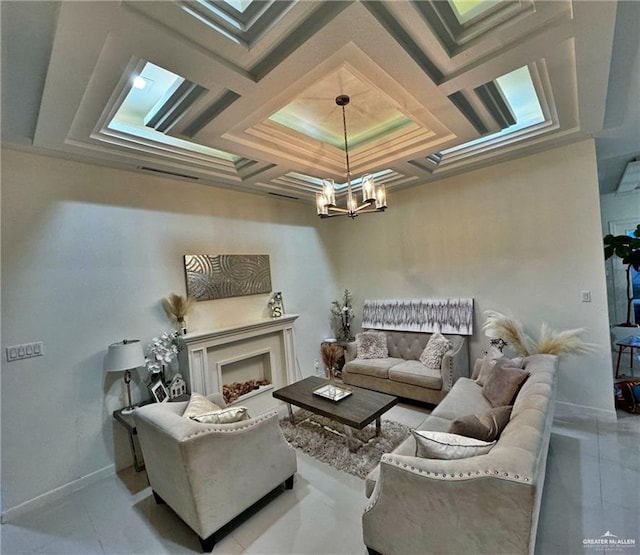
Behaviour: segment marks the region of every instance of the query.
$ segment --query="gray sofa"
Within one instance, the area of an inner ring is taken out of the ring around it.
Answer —
[[[439,553],[533,554],[544,479],[556,388],[557,358],[551,355],[533,355],[525,359],[525,368],[531,374],[516,397],[510,419],[494,447],[486,454],[458,460],[415,458],[415,441],[411,435],[392,453],[383,455],[380,464],[367,478],[366,491],[369,501],[363,516],[363,538],[369,551],[392,555]],[[446,397],[417,429],[446,432],[452,420],[460,416],[488,411],[492,407],[482,394],[482,387],[472,379],[460,378]]]
[[[354,342],[347,344],[346,363],[342,370],[342,378],[345,383],[394,395],[400,397],[436,404],[446,396],[458,377],[469,377],[469,359],[467,342],[463,336],[455,335],[445,335],[451,342],[453,346],[442,358],[441,370],[430,370],[420,362],[419,358],[431,336],[430,333],[386,331],[389,358],[379,359],[356,359],[356,346]]]

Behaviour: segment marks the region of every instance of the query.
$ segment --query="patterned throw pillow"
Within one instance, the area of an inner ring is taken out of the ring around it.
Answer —
[[[447,432],[490,442],[496,441],[509,421],[512,409],[512,406],[501,406],[484,413],[467,415],[453,420]]]
[[[413,435],[416,443],[416,452],[415,456],[423,458],[452,460],[453,459],[460,459],[488,453],[496,442],[487,442],[459,435],[449,433],[412,430]]]
[[[369,359],[388,358],[388,351],[386,335],[384,332],[378,332],[368,331],[356,334],[356,348],[357,358],[362,359]]]
[[[441,368],[442,358],[444,354],[452,348],[452,343],[439,332],[434,332],[430,338],[425,348],[419,358],[420,362],[429,368],[438,370]]]
[[[237,422],[249,419],[248,408],[241,406],[236,407],[231,407],[191,417],[194,420],[202,423],[213,424],[225,424]]]

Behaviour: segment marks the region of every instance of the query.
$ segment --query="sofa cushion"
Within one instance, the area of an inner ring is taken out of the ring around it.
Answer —
[[[432,334],[425,348],[419,357],[419,361],[428,368],[439,370],[441,367],[442,357],[447,351],[451,349],[452,345],[448,339],[438,332]]]
[[[501,364],[496,364],[492,373],[482,389],[483,396],[487,398],[493,407],[503,406],[512,404],[524,382],[529,377],[530,373],[524,370],[518,368],[505,366]]]
[[[360,359],[356,358],[348,363],[348,371],[355,374],[359,374],[381,378],[388,379],[389,375],[389,369],[396,365],[405,362],[401,359],[388,357],[389,358],[371,359]]]
[[[388,376],[390,380],[437,390],[442,389],[442,381],[440,369],[433,369],[426,366],[420,362],[411,360],[412,361],[405,361],[395,365],[389,369]]]
[[[187,406],[183,414],[184,418],[191,418],[199,416],[203,414],[221,410],[221,407],[210,401],[202,394],[194,392],[192,393]]]
[[[455,390],[455,395],[449,394],[443,399],[433,411],[432,415],[452,421],[456,418],[469,414],[487,412],[493,408],[488,399],[483,396],[482,391],[482,387],[472,380],[467,378],[459,378],[454,386]]]
[[[423,458],[440,459],[452,460],[453,459],[461,459],[488,453],[495,444],[495,441],[488,442],[464,436],[449,433],[412,430],[416,443],[416,451],[415,456]]]
[[[512,406],[501,406],[484,413],[468,415],[455,419],[451,424],[448,430],[449,433],[461,435],[489,442],[494,441],[498,439],[502,431],[509,421],[512,409]]]
[[[367,331],[356,334],[356,346],[357,358],[364,359],[376,359],[388,357],[387,338],[384,332]]]

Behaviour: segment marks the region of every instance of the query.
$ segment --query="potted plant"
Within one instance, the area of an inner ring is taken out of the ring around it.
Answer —
[[[637,327],[637,324],[631,323],[631,315],[633,300],[633,295],[630,272],[632,266],[636,271],[640,271],[640,223],[633,232],[633,236],[625,235],[620,235],[614,236],[610,233],[604,237],[604,250],[605,260],[615,256],[619,257],[624,265],[626,265],[626,287],[627,301],[626,322],[617,325],[620,327]]]

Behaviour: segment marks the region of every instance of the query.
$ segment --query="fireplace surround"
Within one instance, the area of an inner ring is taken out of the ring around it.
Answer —
[[[279,404],[271,395],[271,390],[284,386],[295,381],[296,357],[293,324],[299,315],[287,314],[277,318],[267,318],[226,327],[191,333],[180,337],[181,347],[179,355],[180,368],[191,392],[197,392],[205,395],[222,392],[224,384],[252,380],[265,380],[270,383],[239,397],[234,403],[247,406],[252,413],[257,414],[275,407]]]

